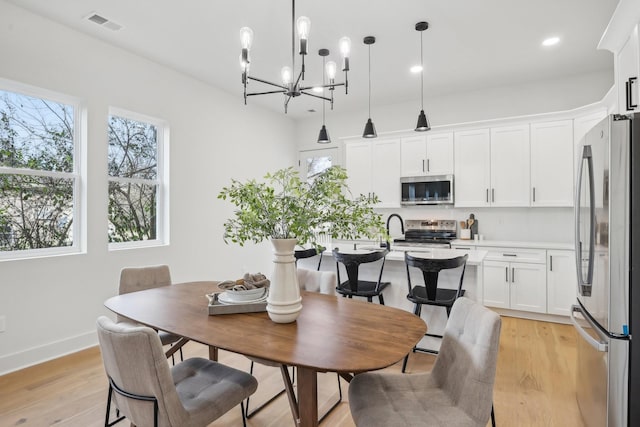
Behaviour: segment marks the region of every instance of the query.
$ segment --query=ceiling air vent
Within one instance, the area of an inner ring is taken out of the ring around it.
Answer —
[[[92,22],[109,29],[113,31],[119,31],[122,27],[121,25],[114,22],[96,13],[91,13],[86,19]]]

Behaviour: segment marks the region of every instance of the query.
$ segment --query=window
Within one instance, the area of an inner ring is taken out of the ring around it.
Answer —
[[[163,183],[164,171],[162,159],[163,146],[167,141],[167,130],[162,121],[132,113],[112,109],[109,117],[108,130],[108,165],[109,183],[108,187],[109,205],[108,238],[112,248],[159,244],[166,242],[166,228],[164,224],[165,200],[167,200]]]
[[[76,252],[80,249],[79,191],[80,187],[79,162],[80,109],[78,101],[66,96],[0,79],[0,258],[10,258]]]

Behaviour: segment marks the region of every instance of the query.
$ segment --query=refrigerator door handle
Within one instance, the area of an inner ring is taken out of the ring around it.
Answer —
[[[606,337],[602,336],[597,326],[593,324],[587,316],[583,315],[584,319],[589,323],[594,331],[601,337],[601,341],[596,340],[585,331],[578,323],[574,315],[574,312],[578,312],[582,313],[582,309],[576,305],[572,305],[570,312],[570,319],[574,327],[580,336],[589,344],[594,348],[599,351],[604,352],[608,352],[608,343]]]
[[[575,222],[575,251],[579,291],[582,296],[590,296],[593,277],[595,244],[595,201],[594,178],[592,153],[590,145],[584,145],[577,178],[577,185],[574,204]],[[582,244],[580,230],[581,219],[580,212],[580,202],[582,191],[582,176],[584,161],[587,161],[589,184],[589,241],[587,275],[585,279],[582,267]]]

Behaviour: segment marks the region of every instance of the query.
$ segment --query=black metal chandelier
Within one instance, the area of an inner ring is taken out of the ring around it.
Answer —
[[[305,68],[305,57],[307,53],[308,38],[311,23],[308,17],[300,16],[296,22],[295,13],[295,0],[292,0],[291,64],[282,68],[281,72],[282,84],[272,82],[249,75],[250,61],[250,50],[253,39],[253,32],[248,26],[240,29],[241,50],[240,63],[242,71],[242,81],[244,89],[244,101],[246,106],[247,97],[251,96],[280,93],[285,97],[284,104],[285,114],[287,110],[289,101],[293,98],[302,95],[307,95],[321,99],[330,102],[333,110],[333,92],[336,86],[344,86],[346,95],[348,91],[348,82],[349,60],[351,45],[351,40],[347,37],[343,37],[338,41],[342,58],[342,70],[345,74],[345,83],[336,83],[335,80],[337,67],[334,61],[326,62],[325,69],[328,83],[320,85],[304,86]],[[250,80],[258,82],[278,88],[277,90],[247,93],[247,85]],[[297,76],[294,80],[295,60],[295,34],[296,26],[298,31],[299,45],[299,53],[301,57],[301,68]],[[330,97],[324,96],[324,91],[319,95],[308,92],[316,88],[329,89]],[[330,52],[326,49],[320,49],[319,55],[324,57]]]

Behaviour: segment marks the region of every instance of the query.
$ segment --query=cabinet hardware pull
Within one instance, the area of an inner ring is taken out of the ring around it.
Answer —
[[[486,192],[486,201],[488,204],[489,200],[489,190],[487,187]]]
[[[430,172],[430,161],[431,160],[427,159],[427,172]]]
[[[425,161],[426,160],[422,159],[422,171],[425,172]]]
[[[627,102],[626,100],[626,102],[627,110],[631,110],[637,108],[638,106],[637,104],[633,104],[632,102],[633,94],[633,86],[636,81],[637,81],[637,77],[630,77],[626,83],[625,85]]]
[[[533,188],[533,202],[535,202],[536,198],[536,191],[534,186]]]
[[[505,279],[508,284],[509,282],[508,271],[508,267],[505,267]]]
[[[492,188],[492,202],[495,202],[495,190],[496,189]]]
[[[454,249],[463,250],[471,250],[471,248],[469,247],[457,247]]]
[[[502,255],[506,257],[517,257],[517,254],[515,254],[503,253]]]
[[[553,271],[553,257],[554,256],[550,255],[550,271]]]
[[[512,268],[512,275],[511,280],[512,278],[512,283],[515,283],[515,268]]]

